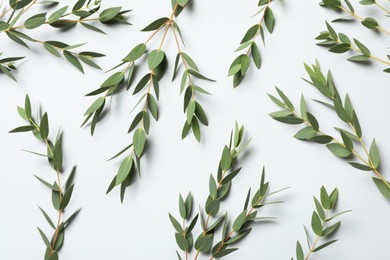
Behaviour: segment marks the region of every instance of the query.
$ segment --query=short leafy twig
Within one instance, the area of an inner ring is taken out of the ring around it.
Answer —
[[[62,28],[69,29],[79,24],[86,28],[97,32],[104,33],[101,29],[91,24],[91,22],[98,21],[103,24],[127,23],[125,15],[130,10],[122,10],[122,7],[111,7],[100,12],[100,4],[101,0],[78,0],[73,7],[68,13],[69,6],[62,7],[54,11],[50,14],[46,13],[41,13],[35,14],[26,19],[21,23],[18,22],[26,15],[31,8],[38,4],[46,4],[50,9],[60,2],[48,1],[40,2],[36,0],[25,0],[21,1],[11,0],[9,3],[9,8],[0,15],[0,34],[7,35],[9,39],[25,47],[29,48],[27,41],[42,44],[48,52],[56,56],[60,56],[61,51],[65,58],[75,67],[82,72],[84,72],[81,62],[98,69],[101,69],[92,59],[105,56],[95,52],[85,52],[77,53],[68,51],[84,45],[82,44],[71,45],[56,41],[43,41],[35,39],[27,35],[25,31],[30,31],[45,25],[49,25],[55,28]]]
[[[265,26],[270,34],[274,33],[273,32],[275,23],[275,19],[270,5],[273,0],[259,0],[258,6],[263,8],[257,14],[261,14],[259,23],[252,26],[248,30],[241,41],[240,46],[236,50],[236,52],[246,50],[243,54],[240,55],[234,60],[229,69],[228,76],[233,76],[233,86],[236,87],[241,83],[244,78],[250,67],[251,62],[249,56],[251,56],[256,67],[260,70],[261,64],[261,56],[259,48],[255,41],[260,34],[263,42],[265,42],[264,31],[263,26]]]
[[[389,36],[390,36],[390,32],[381,26],[379,24],[377,20],[373,18],[369,17],[365,18],[357,14],[356,14],[355,10],[353,6],[349,0],[324,0],[319,4],[321,5],[328,8],[341,12],[344,12],[351,16],[360,21],[362,25],[369,29],[379,31]],[[360,2],[366,4],[369,2],[373,2],[374,5],[375,1],[376,0],[364,0]],[[334,21],[341,21],[346,19],[344,18],[340,18],[342,19],[337,19]],[[342,1],[344,1],[346,6],[345,8],[342,4]]]
[[[244,127],[240,127],[236,124],[235,130],[232,134],[230,144],[225,146],[220,160],[216,177],[210,174],[209,183],[209,195],[205,204],[205,210],[207,217],[203,216],[202,209],[195,217],[191,217],[192,196],[190,193],[185,200],[180,194],[179,201],[179,210],[184,224],[180,225],[176,218],[170,214],[169,218],[176,232],[175,237],[177,245],[185,253],[185,259],[189,259],[192,249],[195,249],[194,260],[197,260],[202,253],[211,259],[217,258],[221,258],[239,249],[230,247],[240,241],[248,235],[251,231],[250,225],[254,222],[273,218],[267,218],[257,217],[258,209],[273,202],[265,202],[266,197],[276,193],[268,193],[269,182],[265,182],[265,173],[263,169],[260,185],[255,194],[251,197],[251,193],[249,189],[244,205],[244,209],[234,221],[231,228],[229,224],[230,220],[227,213],[221,216],[217,216],[220,210],[221,203],[227,196],[231,187],[233,179],[237,176],[241,169],[234,166],[238,155],[244,150],[248,143],[243,143]],[[194,241],[192,232],[196,225],[200,217],[202,231]],[[213,241],[216,233],[222,225],[222,239],[213,245]],[[180,253],[176,252],[179,259],[181,259]],[[186,221],[190,223],[188,226],[185,225]]]
[[[312,230],[316,236],[315,240],[311,244],[309,234],[305,226],[305,231],[307,238],[308,252],[305,254],[301,244],[298,240],[296,246],[296,260],[308,260],[312,254],[317,252],[329,246],[337,241],[337,239],[324,242],[319,246],[320,240],[329,238],[335,234],[341,225],[341,221],[331,224],[332,220],[341,215],[350,211],[351,210],[346,211],[330,216],[330,215],[334,210],[338,200],[339,192],[336,187],[329,195],[324,186],[321,186],[320,199],[319,201],[315,196],[314,201],[316,209],[313,212],[311,220],[311,224]]]
[[[15,81],[16,81],[16,79],[14,75],[12,74],[12,70],[16,70],[16,67],[14,66],[15,62],[24,58],[25,57],[8,57],[6,58],[0,59],[0,71],[5,74],[9,77]],[[0,53],[0,57],[2,54],[3,53]]]
[[[294,137],[298,139],[326,145],[331,152],[338,157],[349,160],[349,164],[355,168],[364,171],[372,171],[374,174],[373,181],[384,197],[390,200],[390,183],[379,173],[380,159],[380,154],[374,139],[369,150],[363,139],[363,133],[356,113],[348,94],[346,95],[344,103],[341,98],[334,83],[332,75],[329,70],[327,76],[322,73],[319,64],[311,66],[304,65],[311,81],[306,80],[323,95],[332,102],[322,101],[317,101],[334,111],[337,115],[351,130],[347,130],[336,127],[335,129],[340,133],[341,141],[322,131],[316,118],[308,110],[305,99],[302,94],[301,103],[301,111],[299,114],[292,103],[280,89],[276,88],[281,100],[271,95],[268,96],[279,106],[284,109],[270,114],[271,117],[280,122],[288,124],[306,124],[307,126],[299,131]],[[355,146],[359,146],[364,151],[364,155],[360,154]]]
[[[157,19],[144,28],[142,31],[147,32],[152,32],[145,42],[136,45],[122,61],[111,70],[119,70],[107,78],[98,89],[86,95],[93,96],[100,95],[85,112],[86,118],[82,126],[89,122],[92,136],[93,135],[97,124],[104,109],[107,97],[111,97],[124,85],[128,91],[133,82],[133,72],[139,66],[138,61],[142,62],[142,58],[146,56],[145,63],[147,64],[149,72],[141,78],[135,87],[133,95],[140,94],[144,92],[135,106],[132,111],[134,111],[137,107],[141,107],[140,111],[136,114],[129,127],[128,133],[133,133],[132,143],[112,158],[112,160],[130,149],[130,155],[123,160],[120,168],[110,185],[107,192],[109,192],[116,186],[121,185],[121,199],[123,200],[125,189],[130,183],[132,178],[137,170],[133,166],[137,165],[139,170],[139,165],[143,154],[150,128],[150,118],[152,117],[157,121],[158,119],[159,81],[164,76],[167,65],[167,56],[163,50],[163,47],[169,31],[172,31],[176,46],[179,52],[176,58],[174,70],[174,78],[178,72],[180,61],[185,68],[181,83],[181,91],[185,90],[184,99],[184,111],[187,117],[182,133],[183,139],[192,130],[196,139],[200,142],[201,136],[200,124],[208,125],[208,120],[206,114],[199,102],[195,100],[195,93],[210,94],[202,88],[195,85],[195,78],[205,80],[212,80],[202,75],[193,59],[187,54],[182,51],[179,40],[183,36],[176,21],[178,16],[187,5],[188,0],[172,1],[172,12],[170,16]],[[152,50],[148,54],[148,46],[153,38],[160,32],[163,34],[157,48]]]
[[[355,42],[356,48],[352,43],[348,36],[342,33],[338,33],[331,27],[329,23],[326,23],[327,31],[321,32],[319,36],[315,39],[321,41],[317,45],[329,47],[329,51],[335,53],[343,53],[347,52],[351,50],[359,54],[348,58],[349,61],[358,62],[366,62],[371,59],[386,65],[390,66],[390,55],[387,56],[388,60],[385,60],[372,55],[370,50],[362,43],[356,39],[353,39],[354,44]],[[383,71],[390,74],[390,67]]]
[[[52,184],[37,176],[35,176],[42,184],[50,189],[52,193],[52,200],[53,206],[58,212],[57,222],[52,221],[48,214],[40,207],[40,210],[49,224],[54,230],[51,241],[39,227],[38,230],[46,246],[45,259],[50,260],[59,260],[58,252],[62,247],[64,240],[64,236],[65,230],[79,213],[81,209],[78,209],[65,220],[63,218],[64,212],[70,201],[73,193],[74,186],[73,181],[76,171],[76,167],[73,167],[69,176],[66,182],[63,185],[61,181],[61,176],[63,169],[63,161],[62,140],[60,132],[57,136],[54,143],[49,138],[49,127],[48,114],[44,112],[43,116],[37,115],[36,119],[32,115],[32,109],[30,100],[28,96],[25,97],[25,108],[18,107],[18,114],[29,124],[13,129],[10,133],[28,132],[32,132],[38,140],[45,144],[47,152],[47,155],[43,155],[47,158],[50,165],[56,173],[56,181]]]

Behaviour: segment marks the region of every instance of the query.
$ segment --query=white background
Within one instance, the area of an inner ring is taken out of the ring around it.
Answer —
[[[236,120],[245,125],[248,137],[254,137],[247,154],[242,160],[243,170],[235,180],[230,196],[222,205],[221,213],[227,211],[234,217],[240,212],[248,187],[257,187],[262,165],[266,165],[268,178],[273,190],[289,186],[293,187],[273,198],[286,201],[281,205],[273,205],[261,211],[261,215],[278,217],[277,222],[256,224],[251,234],[239,246],[240,250],[225,259],[290,259],[295,253],[296,239],[304,241],[303,225],[309,226],[312,212],[314,208],[312,196],[317,195],[322,184],[330,190],[337,186],[341,190],[338,211],[353,209],[352,213],[342,216],[342,226],[336,236],[340,241],[312,257],[319,260],[330,259],[383,260],[388,258],[390,204],[381,196],[371,180],[370,174],[356,170],[332,155],[325,147],[296,140],[292,137],[299,127],[283,125],[271,119],[267,114],[277,109],[265,94],[274,91],[274,85],[280,86],[296,104],[302,92],[309,98],[320,97],[319,93],[300,78],[306,76],[303,66],[303,62],[312,63],[317,57],[324,69],[331,68],[341,95],[349,93],[359,115],[367,144],[376,136],[383,160],[382,172],[388,179],[390,165],[386,159],[390,157],[389,76],[380,71],[385,68],[380,64],[372,63],[369,67],[346,62],[347,55],[337,55],[315,45],[314,37],[326,27],[324,21],[336,18],[338,14],[318,6],[318,1],[275,1],[272,5],[277,22],[274,34],[266,37],[267,48],[261,48],[263,67],[259,72],[252,66],[244,82],[236,89],[232,89],[232,79],[227,77],[228,68],[236,55],[233,51],[248,28],[257,22],[258,18],[250,18],[258,9],[256,0],[237,1],[215,0],[211,1],[196,1],[192,8],[183,12],[178,19],[187,44],[185,51],[195,59],[203,73],[219,81],[215,83],[199,83],[214,95],[201,99],[209,118],[210,126],[202,129],[203,139],[199,145],[192,136],[182,141],[180,137],[185,116],[182,112],[182,98],[179,94],[180,81],[170,82],[176,48],[170,33],[163,48],[171,61],[167,76],[161,81],[160,120],[151,126],[150,148],[143,160],[143,176],[127,192],[124,205],[120,205],[118,189],[106,196],[106,188],[117,171],[120,161],[106,162],[108,158],[131,142],[131,135],[125,134],[134,114],[129,115],[130,110],[137,100],[130,92],[121,92],[114,97],[111,113],[98,124],[95,136],[91,138],[88,129],[80,129],[84,111],[93,100],[83,95],[97,88],[107,76],[102,72],[87,68],[85,77],[63,59],[55,58],[39,46],[32,45],[30,51],[16,45],[1,35],[0,45],[6,56],[27,56],[26,60],[18,63],[18,85],[2,75],[0,79],[2,93],[0,99],[0,206],[0,260],[42,259],[45,248],[35,226],[50,230],[36,205],[42,206],[55,219],[57,214],[52,209],[50,192],[33,178],[34,173],[50,181],[55,178],[45,159],[20,151],[24,149],[44,152],[44,147],[29,134],[8,134],[9,130],[23,124],[16,111],[16,105],[23,105],[25,93],[29,94],[35,107],[39,102],[49,115],[53,137],[58,128],[63,129],[66,175],[74,163],[78,165],[75,190],[69,209],[84,208],[67,232],[65,244],[60,253],[61,259],[68,260],[94,259],[98,260],[151,259],[176,259],[174,233],[168,218],[168,211],[178,216],[178,194],[193,191],[196,205],[203,205],[208,193],[208,180],[210,172],[215,173],[223,145],[228,142],[229,134]],[[44,40],[61,40],[71,44],[89,42],[84,48],[109,54],[98,62],[105,69],[114,66],[137,44],[145,41],[149,34],[139,31],[152,20],[171,14],[170,1],[153,0],[141,1],[105,1],[103,6],[122,6],[134,10],[129,17],[134,26],[118,26],[107,30],[108,37],[79,27],[64,34],[46,26],[31,32],[32,36]],[[357,23],[335,25],[336,29],[359,39],[372,49],[375,55],[385,58],[389,38],[365,29]],[[310,106],[325,131],[333,131],[332,126],[343,126],[333,113],[311,101]],[[374,7],[358,7],[357,0],[352,0],[360,13],[380,17],[384,14]],[[383,17],[384,27],[390,28],[389,20]],[[158,37],[150,44],[156,46],[159,42]]]

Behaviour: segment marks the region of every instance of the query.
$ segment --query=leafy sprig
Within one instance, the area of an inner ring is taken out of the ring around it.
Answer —
[[[16,79],[14,75],[12,73],[13,70],[16,70],[16,67],[14,66],[15,62],[19,60],[24,59],[24,57],[6,57],[8,58],[4,58],[0,59],[0,71],[15,81],[16,81]],[[0,55],[1,57],[3,53],[0,53]]]
[[[329,70],[326,76],[322,73],[318,63],[315,65],[309,66],[305,64],[305,68],[310,78],[307,82],[316,88],[326,98],[331,102],[315,100],[334,111],[339,118],[350,129],[335,127],[341,136],[341,140],[326,133],[321,130],[317,119],[313,114],[309,112],[304,96],[302,95],[300,104],[301,112],[297,112],[294,106],[290,100],[280,89],[276,88],[280,98],[276,98],[275,96],[269,95],[273,102],[282,108],[282,110],[271,113],[270,116],[277,121],[288,124],[304,124],[307,126],[296,133],[295,138],[302,140],[325,145],[335,156],[345,159],[353,167],[363,171],[370,171],[374,173],[373,181],[384,197],[390,200],[390,184],[381,174],[379,170],[380,162],[380,154],[375,139],[372,141],[369,149],[363,139],[363,132],[355,110],[348,94],[342,99],[335,85],[331,72]],[[361,147],[364,153],[359,153]]]
[[[308,252],[305,254],[301,243],[297,240],[296,249],[296,260],[308,260],[312,254],[317,252],[331,245],[337,241],[337,239],[329,240],[338,230],[341,224],[341,222],[332,223],[333,220],[341,215],[350,211],[351,210],[346,211],[336,214],[334,214],[334,210],[338,200],[339,192],[337,188],[336,188],[329,194],[323,185],[320,191],[320,200],[314,197],[314,201],[316,209],[313,212],[311,220],[311,226],[312,230],[315,235],[314,241],[312,243],[309,234],[308,229],[304,227],[306,235],[308,248]],[[320,244],[320,240],[327,239],[327,241]],[[331,217],[330,214],[333,214]]]
[[[275,21],[274,15],[272,10],[270,6],[272,1],[273,0],[259,0],[258,6],[263,8],[256,14],[260,14],[261,16],[259,23],[254,25],[248,29],[246,33],[240,43],[240,46],[234,51],[238,52],[241,51],[245,51],[245,53],[241,54],[234,60],[229,69],[228,76],[233,76],[233,86],[236,87],[241,83],[249,69],[251,64],[251,57],[257,69],[261,69],[261,63],[262,63],[260,50],[256,42],[256,38],[260,35],[264,44],[265,44],[265,40],[264,31],[263,27],[265,26],[268,32],[272,34],[274,29]]]
[[[81,209],[79,209],[74,212],[66,219],[64,219],[64,213],[72,197],[74,186],[73,182],[76,171],[76,166],[73,167],[66,181],[62,185],[63,159],[62,139],[60,132],[53,143],[49,138],[49,125],[48,114],[44,113],[41,117],[39,113],[36,117],[33,117],[31,104],[28,94],[25,99],[25,104],[24,108],[18,106],[18,112],[22,119],[26,121],[27,125],[21,126],[14,129],[9,133],[31,132],[40,141],[45,144],[46,150],[46,154],[31,152],[38,155],[46,157],[52,169],[55,171],[56,179],[52,185],[52,181],[47,181],[37,176],[35,176],[40,183],[50,189],[52,196],[52,202],[53,206],[58,213],[57,221],[53,221],[45,211],[41,208],[39,208],[44,217],[53,230],[54,230],[50,240],[46,234],[39,228],[37,228],[44,243],[45,243],[46,249],[44,257],[45,260],[58,260],[59,256],[58,253],[63,246],[65,230],[72,222],[79,213]]]
[[[127,90],[132,86],[133,80],[134,70],[144,65],[148,67],[148,73],[143,76],[135,86],[133,95],[141,95],[140,99],[132,111],[140,107],[140,109],[131,122],[128,132],[133,134],[132,143],[112,158],[113,159],[130,150],[129,154],[122,162],[117,174],[114,178],[109,187],[107,193],[111,191],[115,186],[121,185],[121,200],[123,201],[125,189],[130,183],[134,173],[139,172],[139,167],[150,130],[150,124],[151,118],[157,121],[159,112],[158,106],[159,94],[160,91],[159,82],[164,75],[167,68],[167,60],[168,58],[163,49],[164,44],[169,31],[172,31],[178,51],[175,62],[173,80],[178,73],[180,64],[184,67],[181,83],[180,92],[184,92],[184,111],[186,118],[182,133],[182,138],[185,138],[191,130],[198,141],[201,139],[201,133],[200,124],[208,126],[208,120],[204,109],[196,98],[196,94],[210,94],[195,83],[195,79],[214,81],[201,74],[196,63],[189,55],[182,51],[179,39],[182,35],[176,20],[177,17],[187,5],[188,1],[172,1],[172,12],[170,16],[157,19],[144,28],[142,31],[147,32],[152,32],[145,42],[137,45],[125,56],[119,64],[112,69],[123,68],[109,76],[98,88],[86,96],[95,96],[100,95],[90,106],[85,113],[86,118],[82,126],[90,122],[91,135],[93,135],[97,124],[105,108],[107,98],[112,97],[123,85]],[[160,31],[162,35],[159,46],[155,49],[147,47],[151,41]]]
[[[330,52],[337,53],[344,53],[350,51],[357,53],[358,55],[351,56],[348,60],[354,62],[362,63],[371,60],[390,66],[390,55],[387,55],[388,60],[385,60],[372,55],[370,49],[358,40],[353,38],[353,43],[348,36],[342,33],[337,33],[330,24],[326,22],[327,31],[322,31],[315,39],[321,41],[317,45],[328,47]],[[390,67],[382,71],[390,74]]]
[[[224,147],[219,164],[217,173],[215,177],[211,174],[209,180],[209,195],[205,204],[205,213],[207,214],[206,218],[201,210],[192,218],[192,196],[190,192],[185,201],[181,195],[179,197],[179,207],[180,215],[183,220],[183,225],[180,225],[178,220],[173,215],[169,214],[170,221],[176,231],[175,235],[176,243],[185,255],[185,259],[189,259],[191,251],[195,248],[194,259],[195,260],[202,254],[207,255],[210,259],[221,258],[239,249],[230,247],[245,238],[251,231],[251,223],[271,218],[266,218],[258,217],[258,209],[273,202],[265,202],[266,198],[277,192],[269,193],[269,183],[265,181],[265,173],[264,168],[262,175],[260,185],[255,193],[251,198],[251,190],[249,189],[244,205],[243,211],[234,219],[230,219],[227,213],[219,215],[221,203],[227,196],[231,187],[233,179],[237,176],[241,169],[235,167],[238,156],[242,153],[247,146],[249,142],[243,143],[244,127],[240,127],[236,124],[235,131],[231,133],[230,144]],[[194,241],[193,236],[193,231],[199,220],[200,219],[202,231]],[[216,233],[222,226],[222,238],[218,242],[214,243]],[[182,259],[180,254],[177,251],[178,260]],[[186,222],[190,223],[187,227]]]
[[[60,57],[62,52],[64,58],[80,71],[84,73],[83,63],[94,68],[100,69],[93,59],[105,56],[96,52],[87,51],[79,52],[72,51],[84,45],[85,44],[69,44],[53,40],[49,41],[44,41],[30,37],[27,32],[45,25],[48,25],[54,28],[66,29],[70,29],[79,24],[86,28],[101,33],[105,32],[91,23],[98,22],[104,24],[127,23],[125,15],[130,10],[122,10],[122,7],[113,7],[100,11],[100,6],[101,0],[78,0],[71,9],[69,6],[64,6],[49,13],[45,12],[31,15],[27,18],[25,18],[36,5],[43,4],[50,8],[59,4],[59,2],[53,1],[46,1],[40,2],[36,0],[10,0],[8,8],[0,15],[0,34],[6,35],[11,40],[29,49],[27,42],[39,44],[43,46],[47,51],[55,56]],[[22,18],[25,21],[21,22]],[[11,75],[6,73],[9,77]]]
[[[349,0],[323,0],[320,4],[320,5],[330,9],[332,9],[339,12],[343,12],[348,14],[348,17],[344,17],[334,20],[335,22],[339,21],[343,21],[351,17],[360,21],[362,25],[369,29],[382,32],[383,33],[389,36],[390,36],[390,32],[381,26],[379,24],[377,20],[371,17],[367,17],[365,18],[357,14],[353,6]],[[375,4],[383,8],[383,10],[387,10],[382,6],[380,5],[374,0],[364,0],[359,2],[365,5],[371,4]],[[343,6],[343,2],[344,2],[346,6]]]

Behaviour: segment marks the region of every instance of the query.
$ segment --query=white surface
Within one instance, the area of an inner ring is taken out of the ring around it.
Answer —
[[[75,190],[70,209],[84,208],[77,219],[67,231],[65,243],[60,255],[63,260],[94,259],[98,260],[153,259],[176,259],[174,233],[168,218],[168,211],[179,216],[177,204],[178,194],[193,191],[197,205],[203,205],[208,192],[208,177],[210,172],[215,172],[221,151],[236,120],[246,125],[248,136],[254,137],[247,156],[242,160],[243,170],[236,179],[229,199],[223,203],[221,212],[228,210],[231,216],[236,216],[241,208],[248,187],[258,185],[261,167],[265,163],[272,190],[292,185],[290,190],[274,197],[285,201],[283,205],[271,206],[264,210],[264,215],[279,217],[275,223],[256,225],[253,232],[239,245],[240,250],[225,259],[289,259],[294,255],[296,239],[304,240],[303,224],[309,225],[313,207],[312,195],[318,195],[320,185],[325,185],[329,190],[336,186],[341,190],[338,210],[353,209],[352,213],[342,217],[342,226],[337,235],[339,242],[312,257],[318,260],[332,259],[377,260],[388,259],[388,240],[390,206],[374,186],[368,174],[354,169],[328,152],[325,147],[295,140],[292,136],[299,128],[278,123],[266,115],[276,109],[266,95],[277,84],[296,104],[302,91],[308,97],[320,97],[318,93],[299,78],[305,75],[303,62],[313,62],[317,57],[324,68],[331,68],[341,95],[349,92],[359,115],[367,143],[376,136],[383,158],[390,157],[389,81],[389,76],[381,72],[382,66],[374,63],[369,67],[360,66],[346,61],[347,56],[328,53],[325,49],[315,46],[313,38],[325,27],[324,20],[337,18],[337,14],[319,7],[317,1],[276,1],[272,5],[277,21],[274,34],[266,37],[267,49],[262,48],[263,66],[260,71],[251,68],[246,79],[238,89],[232,89],[231,78],[226,77],[231,61],[236,57],[234,52],[245,31],[259,19],[249,17],[257,11],[257,1],[196,1],[192,9],[184,11],[177,21],[180,25],[187,43],[186,51],[195,59],[204,73],[218,80],[218,83],[201,83],[214,95],[202,100],[211,125],[202,129],[203,139],[199,145],[193,137],[181,141],[180,134],[185,117],[182,112],[182,98],[179,94],[179,81],[169,82],[176,50],[171,36],[163,46],[171,61],[167,76],[161,81],[160,120],[151,126],[150,149],[143,162],[143,177],[128,189],[124,205],[120,204],[117,190],[107,196],[104,192],[119,166],[120,160],[107,163],[106,159],[130,143],[131,136],[125,133],[134,115],[127,114],[137,99],[129,93],[121,93],[115,97],[111,113],[99,123],[95,136],[91,139],[88,129],[80,129],[84,111],[93,100],[83,95],[93,90],[107,77],[104,73],[87,68],[85,77],[64,60],[57,59],[38,46],[33,46],[30,52],[1,37],[0,44],[6,56],[27,55],[27,60],[19,64],[18,85],[4,77],[0,78],[2,93],[0,100],[0,152],[1,156],[0,193],[1,216],[0,227],[0,260],[43,259],[44,247],[35,226],[50,230],[36,205],[43,207],[53,216],[50,193],[34,179],[33,173],[50,180],[54,177],[45,160],[21,151],[21,149],[44,151],[43,147],[29,134],[8,135],[9,130],[24,123],[16,113],[16,106],[23,104],[25,94],[29,93],[34,104],[40,103],[49,114],[52,132],[61,127],[64,132],[65,165],[68,171],[75,162],[78,166]],[[104,6],[121,5],[134,10],[130,20],[136,25],[115,27],[105,36],[78,28],[67,33],[60,33],[48,28],[31,34],[45,40],[56,39],[72,43],[88,42],[87,49],[109,54],[99,62],[106,69],[116,64],[132,47],[146,39],[149,34],[138,31],[153,20],[171,13],[170,1],[153,0],[143,1],[106,1]],[[355,23],[335,26],[338,30],[357,38],[368,45],[375,54],[384,57],[389,38],[369,31]],[[310,105],[324,128],[330,130],[334,123],[341,125],[335,116],[315,104]],[[389,178],[389,164],[384,158],[383,173]],[[375,16],[381,15],[381,11],[372,11]]]

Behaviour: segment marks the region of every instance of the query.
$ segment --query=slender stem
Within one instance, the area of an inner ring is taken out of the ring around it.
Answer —
[[[361,21],[362,21],[366,19],[358,15],[354,12],[351,11],[347,9],[342,6],[339,6],[340,9],[345,12],[351,15]],[[378,25],[376,28],[378,30],[384,33],[389,36],[390,36],[390,32],[385,29],[382,27]]]
[[[378,3],[376,1],[375,4],[376,5],[381,9],[388,14],[390,14],[390,11]]]
[[[264,11],[261,17],[256,34],[253,36],[252,41],[256,41],[255,40],[260,33],[261,31],[261,27],[263,22],[265,18],[266,12]],[[270,6],[271,0],[268,0],[268,2],[265,9],[266,9]],[[251,49],[252,48],[248,48],[248,50],[246,54],[247,55],[248,55]]]
[[[305,260],[308,260],[311,255],[314,251],[321,237],[319,236],[318,235],[314,243],[309,250],[310,250],[306,257],[305,256]],[[321,220],[322,222],[322,229],[323,231],[326,224],[327,214],[328,216],[329,210],[326,210],[325,215],[325,220]]]

